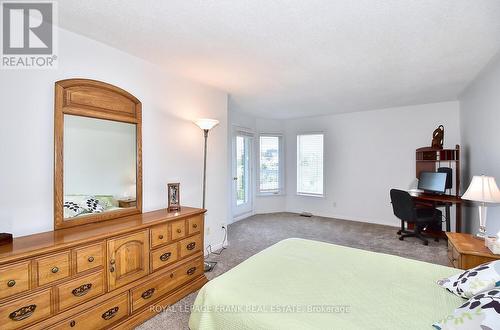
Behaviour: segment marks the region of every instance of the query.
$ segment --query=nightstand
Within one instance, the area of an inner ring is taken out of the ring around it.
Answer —
[[[130,199],[118,200],[118,204],[120,208],[124,208],[135,207],[136,205],[136,199],[134,198],[135,199]]]
[[[485,244],[484,240],[478,239],[470,234],[450,232],[446,232],[446,236],[448,237],[448,255],[450,266],[462,269],[469,269],[484,263],[500,259],[500,255],[493,254],[484,244]]]

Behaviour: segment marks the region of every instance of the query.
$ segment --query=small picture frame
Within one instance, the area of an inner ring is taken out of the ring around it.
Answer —
[[[180,211],[181,207],[180,206],[180,192],[179,187],[180,189],[180,183],[169,183],[168,185],[167,183],[168,195],[168,212]]]

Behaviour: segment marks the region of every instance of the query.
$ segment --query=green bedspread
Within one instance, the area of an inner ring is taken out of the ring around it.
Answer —
[[[458,273],[457,269],[399,257],[302,239],[286,239],[260,252],[229,271],[206,284],[200,291],[196,299],[189,323],[190,329],[358,329],[432,329],[431,325],[446,316],[465,301],[436,285],[436,280]]]

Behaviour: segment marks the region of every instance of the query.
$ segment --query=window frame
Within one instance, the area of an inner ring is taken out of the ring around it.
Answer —
[[[325,198],[326,194],[326,183],[325,166],[326,162],[325,155],[325,146],[326,136],[325,132],[319,131],[321,132],[302,132],[296,134],[296,193],[297,196],[311,197],[320,198]],[[306,135],[323,135],[323,142],[322,155],[323,153],[322,161],[323,165],[322,172],[322,176],[323,186],[322,193],[314,193],[300,192],[299,189],[299,145],[300,147],[299,141],[299,137]]]
[[[258,134],[257,145],[257,153],[258,155],[257,160],[256,187],[257,185],[256,193],[258,197],[267,196],[281,196],[285,195],[285,154],[284,133],[266,133],[262,132]],[[261,137],[277,137],[279,141],[279,151],[278,155],[279,159],[278,170],[278,190],[261,190],[260,184],[261,174]]]

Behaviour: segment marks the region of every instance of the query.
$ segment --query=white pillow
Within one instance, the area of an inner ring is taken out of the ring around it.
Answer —
[[[75,217],[81,214],[86,213],[86,210],[79,205],[79,204],[72,201],[65,201],[63,206],[64,212],[64,218],[70,218]]]
[[[88,212],[93,213],[102,213],[107,207],[106,203],[104,203],[100,200],[93,196],[90,196],[86,198],[81,202],[80,206]]]
[[[453,314],[449,315],[442,320],[433,324],[433,327],[438,330],[473,330],[471,329],[489,330],[500,329],[500,290],[496,289],[478,294],[473,297],[461,306],[455,310]]]
[[[483,264],[474,268],[472,268],[454,276],[437,281],[437,284],[451,292],[459,296],[467,299],[472,297],[479,293],[493,289],[500,286],[500,260],[496,260],[488,263]]]

